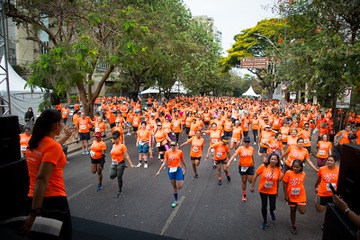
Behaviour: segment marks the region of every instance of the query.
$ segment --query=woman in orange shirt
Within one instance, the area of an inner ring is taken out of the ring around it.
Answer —
[[[261,226],[264,230],[268,228],[267,217],[267,203],[269,198],[270,212],[271,218],[274,222],[276,219],[274,212],[276,208],[276,199],[278,192],[279,183],[283,176],[282,172],[280,168],[280,158],[278,154],[272,153],[263,164],[259,166],[255,173],[250,190],[253,194],[254,190],[254,186],[256,182],[257,177],[260,176],[259,185],[258,190],[260,194],[262,204],[261,211],[263,218],[263,222]]]
[[[291,146],[295,146],[297,145],[298,135],[297,137],[298,131],[296,128],[292,128],[290,134],[287,138],[287,147],[289,148]]]
[[[94,127],[95,134],[97,132],[98,132],[102,135],[100,136],[104,138],[106,137],[106,124],[104,122],[102,117],[100,116],[96,118],[96,122],[93,123]]]
[[[141,126],[140,128],[137,132],[137,138],[136,145],[138,149],[139,157],[139,162],[137,166],[137,167],[141,167],[142,165],[142,159],[144,159],[144,167],[145,169],[148,168],[148,164],[147,162],[149,150],[149,146],[151,146],[152,136],[151,132],[150,130],[146,128],[146,122],[144,121],[142,121],[140,125]]]
[[[156,177],[157,177],[165,166],[168,165],[168,175],[173,188],[174,200],[174,202],[170,205],[174,208],[177,206],[178,202],[178,190],[179,190],[183,187],[184,179],[184,174],[187,168],[184,159],[184,155],[182,151],[176,147],[177,143],[173,141],[171,142],[170,143],[171,149],[167,151],[166,150],[165,157],[164,162],[163,162],[155,176]]]
[[[318,177],[315,183],[315,189],[317,194],[315,198],[315,206],[316,210],[320,213],[324,211],[326,208],[327,203],[332,203],[332,192],[329,186],[330,183],[336,191],[337,187],[339,172],[339,168],[336,164],[336,160],[334,156],[329,156],[326,162],[326,166],[320,167],[318,173],[317,172]],[[323,230],[324,226],[322,223],[321,227]]]
[[[117,197],[121,197],[123,194],[122,190],[123,184],[123,174],[126,167],[126,165],[124,159],[125,157],[129,164],[130,164],[131,168],[135,168],[137,166],[134,166],[127,152],[127,147],[119,141],[120,133],[121,132],[116,131],[114,132],[113,133],[113,143],[114,143],[110,152],[112,163],[110,170],[110,179],[115,179],[115,177],[117,177],[118,183],[118,192],[116,196]]]
[[[266,143],[268,146],[267,151],[267,155],[265,155],[264,159],[264,163],[268,157],[268,155],[273,154],[271,153],[276,153],[277,155],[282,156],[283,154],[283,150],[282,137],[281,133],[277,132],[274,136],[275,137],[270,138],[268,142]]]
[[[235,124],[232,131],[231,143],[230,144],[230,149],[237,149],[242,143],[243,138],[244,140],[244,135],[242,127],[241,128],[239,120],[235,120]]]
[[[21,154],[24,159],[26,151],[26,150],[28,146],[29,140],[30,140],[32,135],[31,132],[30,127],[26,126],[24,132],[19,135],[20,139],[20,148]]]
[[[238,154],[239,156],[239,164],[238,169],[241,176],[242,182],[242,201],[247,201],[246,194],[246,188],[247,182],[252,183],[254,172],[255,174],[255,169],[254,164],[255,164],[253,156],[255,151],[253,147],[251,146],[250,145],[250,137],[245,137],[244,140],[244,146],[240,146],[235,152],[233,156],[232,156],[227,164],[227,167],[229,167],[231,163],[236,157]]]
[[[103,177],[102,172],[105,161],[105,155],[106,145],[102,140],[101,136],[102,137],[100,132],[96,132],[94,135],[95,139],[92,144],[90,148],[91,167],[91,171],[93,174],[98,173],[98,182],[97,191],[103,190],[102,189],[102,181]]]
[[[33,133],[26,151],[26,158],[30,182],[28,196],[28,201],[30,210],[22,230],[23,233],[29,233],[36,217],[40,216],[59,220],[63,222],[60,232],[59,238],[64,239],[72,239],[72,227],[69,206],[66,195],[65,185],[63,177],[63,170],[66,165],[66,157],[62,149],[62,145],[71,135],[75,130],[68,126],[64,128],[65,135],[57,141],[54,140],[55,136],[59,135],[63,127],[62,116],[56,109],[46,109],[37,119],[33,129]]]
[[[230,174],[229,174],[227,166],[227,161],[229,160],[230,150],[228,144],[228,139],[222,136],[221,141],[222,142],[217,142],[213,144],[212,143],[208,149],[207,154],[205,159],[206,161],[209,157],[212,150],[213,148],[214,150],[214,156],[213,158],[216,165],[217,172],[218,178],[218,185],[222,185],[221,169],[221,165],[225,173],[228,181],[229,183],[231,180]]]
[[[317,158],[317,166],[320,167],[324,166],[329,156],[332,155],[332,144],[329,140],[329,138],[327,134],[323,134],[320,141],[317,142],[317,148],[318,148],[316,156]]]
[[[179,148],[190,143],[191,143],[190,154],[190,155],[192,166],[194,173],[194,179],[198,179],[197,167],[199,166],[203,151],[204,144],[204,140],[201,135],[201,131],[200,129],[196,131],[196,135],[180,145]]]
[[[297,145],[295,146],[290,146],[282,156],[283,161],[287,156],[286,160],[284,165],[283,163],[283,172],[285,172],[290,169],[292,165],[294,160],[299,160],[303,162],[307,162],[311,168],[315,170],[315,171],[319,171],[318,170],[313,164],[310,160],[309,153],[307,149],[302,146],[304,142],[303,138],[298,138],[297,141]]]
[[[172,141],[171,140],[168,135],[162,128],[162,124],[163,123],[159,122],[157,123],[157,127],[155,131],[154,137],[156,145],[156,147],[157,147],[161,162],[165,161],[164,160],[164,154],[168,147],[167,144],[167,143]]]
[[[283,185],[285,200],[290,207],[290,217],[292,226],[291,227],[291,232],[293,235],[297,235],[296,218],[296,211],[299,211],[300,214],[304,214],[306,211],[306,191],[304,185],[306,175],[303,171],[303,165],[301,160],[294,160],[292,163],[292,169],[285,172],[283,179]]]

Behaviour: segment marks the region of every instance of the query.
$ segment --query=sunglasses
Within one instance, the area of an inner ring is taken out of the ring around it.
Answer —
[[[120,139],[117,137],[113,137],[114,140]]]
[[[175,147],[177,145],[170,145],[171,147]]]

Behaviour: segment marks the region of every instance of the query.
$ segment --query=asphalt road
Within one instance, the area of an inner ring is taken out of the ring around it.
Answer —
[[[290,234],[290,210],[284,199],[281,183],[280,192],[277,200],[276,221],[272,221],[268,215],[269,228],[265,231],[260,228],[262,222],[260,197],[257,192],[253,193],[249,192],[250,184],[248,184],[248,202],[241,202],[241,180],[237,168],[238,162],[233,162],[229,170],[233,181],[227,182],[224,173],[222,187],[217,184],[216,170],[212,170],[212,162],[202,159],[198,169],[199,179],[194,180],[189,155],[189,145],[182,147],[188,167],[183,188],[179,192],[179,205],[175,208],[170,207],[173,200],[172,188],[165,170],[156,179],[154,176],[161,164],[154,154],[154,159],[149,159],[149,169],[127,167],[124,174],[123,196],[116,199],[117,187],[117,179],[110,180],[109,175],[110,161],[108,156],[104,171],[103,190],[97,192],[97,175],[90,172],[90,159],[88,155],[82,156],[80,150],[67,155],[69,162],[64,173],[65,182],[72,215],[78,217],[122,227],[169,237],[181,239],[277,239],[322,239],[321,225],[325,214],[316,213],[314,205],[315,192],[313,187],[316,179],[316,174],[309,166],[305,166],[307,197],[307,212],[303,215],[297,214],[298,235],[294,236]],[[128,152],[135,166],[138,162],[137,151],[135,145],[135,136],[126,136]],[[110,140],[106,140],[107,144],[107,154],[109,157]],[[256,168],[261,164],[260,158],[256,156]],[[208,136],[204,136],[207,143],[204,149],[208,148]],[[179,143],[186,141],[184,136]],[[312,156],[312,162],[316,163]]]

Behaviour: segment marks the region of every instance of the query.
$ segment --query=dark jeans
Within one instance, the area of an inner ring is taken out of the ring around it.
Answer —
[[[125,162],[125,160],[122,161],[122,162],[117,165],[111,165],[110,172],[110,179],[114,179],[116,176],[118,181],[119,192],[122,192],[123,180],[123,174],[126,167]]]
[[[60,197],[44,197],[41,210],[41,216],[43,217],[55,219],[63,222],[59,237],[62,239],[67,240],[72,239],[72,227],[70,211],[68,202],[66,197],[58,196]],[[28,197],[28,208],[30,211],[32,202],[32,198]]]
[[[254,142],[256,142],[258,137],[258,130],[252,130],[254,139]]]
[[[267,200],[269,197],[270,212],[273,212],[276,208],[276,194],[268,194],[260,193],[261,200],[262,204],[261,211],[263,217],[263,221],[266,222],[267,222]]]

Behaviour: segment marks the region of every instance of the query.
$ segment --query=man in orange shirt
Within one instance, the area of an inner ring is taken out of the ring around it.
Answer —
[[[197,167],[199,166],[201,158],[203,151],[204,144],[204,140],[201,135],[201,130],[199,129],[197,130],[196,131],[196,135],[185,142],[179,146],[179,148],[190,143],[191,143],[190,154],[190,155],[192,166],[194,173],[194,179],[198,179]]]
[[[70,110],[66,104],[64,107],[64,108],[61,109],[62,119],[63,119],[63,123],[66,125],[70,111]]]
[[[103,190],[102,189],[102,182],[103,176],[102,174],[103,166],[105,162],[105,155],[106,145],[102,140],[101,136],[102,137],[100,132],[96,132],[94,135],[95,139],[91,146],[90,156],[91,160],[91,171],[93,174],[98,173],[98,182],[97,191]]]
[[[309,123],[307,122],[305,122],[304,125],[303,131],[302,129],[298,134],[298,137],[302,137],[304,139],[304,143],[303,145],[308,151],[310,155],[311,153],[311,131],[309,127]]]

